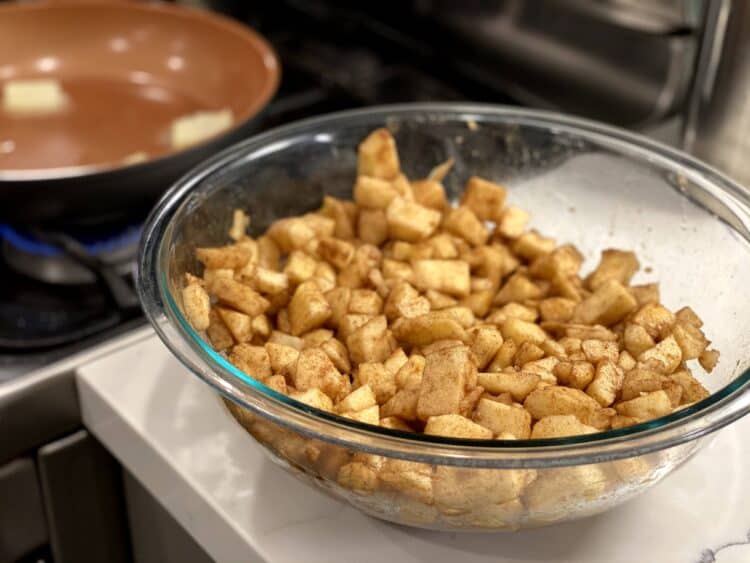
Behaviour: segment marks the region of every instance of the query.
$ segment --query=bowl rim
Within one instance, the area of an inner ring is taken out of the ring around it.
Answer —
[[[29,3],[0,5],[0,15],[18,13],[58,10],[80,9],[109,11],[120,10],[141,12],[153,16],[196,21],[207,27],[213,27],[242,39],[250,49],[254,49],[262,60],[266,73],[262,88],[227,129],[186,147],[174,149],[142,161],[129,163],[117,162],[99,162],[46,168],[0,169],[0,182],[30,182],[99,176],[131,169],[158,166],[167,161],[177,160],[191,154],[196,154],[222,139],[236,134],[249,125],[265,111],[279,88],[282,72],[280,60],[275,50],[267,40],[253,28],[222,14],[187,6],[159,3],[102,3],[96,0],[67,0],[59,3]]]
[[[294,137],[313,135],[323,124],[328,127],[362,119],[386,124],[390,118],[450,116],[467,122],[498,121],[531,125],[575,134],[609,148],[659,164],[691,180],[703,191],[730,211],[748,231],[750,227],[750,194],[734,181],[688,154],[637,134],[593,121],[548,111],[472,103],[414,103],[388,105],[338,112],[310,118],[272,129],[230,147],[195,168],[176,182],[155,206],[145,224],[138,259],[137,290],[147,317],[166,346],[187,368],[227,398],[277,424],[312,437],[358,450],[422,462],[481,467],[547,467],[600,462],[646,454],[694,440],[717,430],[750,412],[750,368],[707,398],[664,417],[620,429],[572,437],[537,440],[469,440],[409,433],[364,424],[313,408],[274,391],[240,371],[219,354],[192,329],[169,292],[166,268],[170,257],[166,243],[171,232],[171,219],[189,200],[190,194],[215,173],[240,160],[280,148]],[[180,347],[178,338],[188,347]]]

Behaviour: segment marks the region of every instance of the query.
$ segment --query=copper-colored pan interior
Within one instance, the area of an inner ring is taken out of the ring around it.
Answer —
[[[32,5],[7,5],[0,8],[0,84],[9,80],[46,77],[59,80],[68,98],[68,107],[57,115],[11,116],[0,110],[0,179],[4,173],[82,166],[98,170],[121,166],[123,158],[137,152],[146,152],[150,160],[174,152],[169,145],[169,127],[175,118],[198,111],[231,108],[236,125],[252,117],[270,100],[279,82],[279,70],[276,57],[265,41],[250,30],[227,19],[205,12],[177,7],[126,3],[81,2]]]

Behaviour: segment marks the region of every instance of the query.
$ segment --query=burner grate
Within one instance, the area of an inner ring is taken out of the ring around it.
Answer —
[[[96,235],[91,233],[79,235],[71,233],[72,237],[78,241],[91,256],[100,256],[114,253],[137,244],[142,230],[140,225],[128,225],[123,228],[117,228],[114,232]],[[59,247],[41,241],[31,233],[18,229],[6,224],[0,224],[0,239],[22,252],[43,257],[53,257],[65,254]]]
[[[11,269],[30,278],[50,284],[69,285],[92,284],[97,281],[96,273],[71,256],[69,251],[51,241],[60,236],[56,233],[41,230],[27,231],[17,229],[9,225],[0,224],[0,237],[3,257]],[[96,258],[122,275],[129,273],[136,253],[141,231],[140,225],[127,225],[106,231],[92,232],[72,232],[66,235],[72,241],[87,255]]]

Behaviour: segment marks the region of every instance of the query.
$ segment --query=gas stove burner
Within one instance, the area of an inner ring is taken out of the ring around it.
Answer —
[[[6,225],[0,224],[0,240],[2,240],[2,253],[7,264],[15,271],[36,280],[51,284],[72,285],[92,284],[96,282],[96,274],[90,268],[83,265],[80,260],[71,255],[71,249],[58,242],[62,240],[73,245],[83,253],[112,268],[116,274],[125,275],[129,273],[136,253],[141,231],[140,225],[127,224],[107,229],[102,228],[80,227],[72,228],[69,234],[61,235],[56,232],[47,232],[43,230],[25,231]]]
[[[18,273],[0,260],[0,277],[3,281],[3,290],[0,294],[0,358],[3,351],[29,351],[74,343],[115,326],[128,314],[113,307],[107,292],[94,285],[50,285]]]
[[[0,350],[17,350],[30,351],[73,343],[117,325],[123,319],[119,312],[110,308],[106,299],[98,295],[89,299],[79,295],[71,296],[74,301],[64,301],[64,294],[51,299],[48,293],[35,288],[28,288],[26,296],[30,301],[26,303],[2,303],[0,314]]]

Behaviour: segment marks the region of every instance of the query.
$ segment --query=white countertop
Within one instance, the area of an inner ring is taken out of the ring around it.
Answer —
[[[750,559],[750,485],[746,468],[750,466],[750,446],[744,438],[750,431],[750,416],[727,428],[694,459],[645,494],[605,514],[577,522],[508,534],[459,534],[422,531],[392,525],[371,518],[308,487],[274,465],[246,433],[230,418],[213,392],[187,371],[148,329],[122,339],[122,347],[77,369],[84,423],[217,561],[328,562],[335,560],[368,563],[429,561],[433,563],[452,562],[597,563],[747,563]]]

